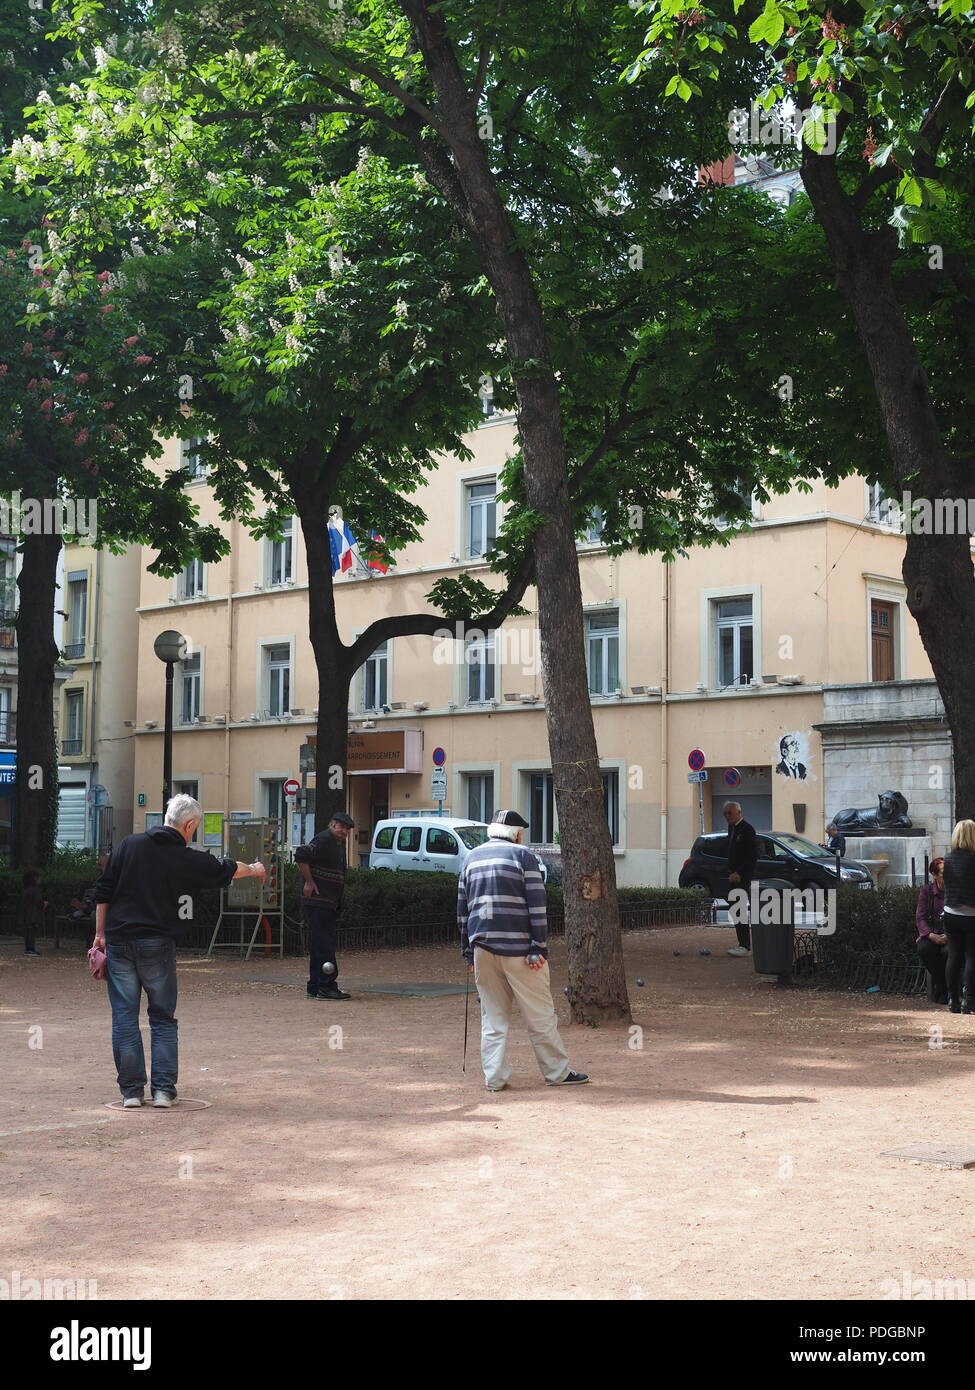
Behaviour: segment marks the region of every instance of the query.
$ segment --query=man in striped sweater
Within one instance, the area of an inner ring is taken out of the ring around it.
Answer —
[[[481,1056],[488,1091],[505,1090],[511,1072],[504,1059],[512,1006],[517,999],[542,1075],[550,1085],[585,1084],[589,1076],[572,1071],[559,1031],[551,993],[547,953],[546,894],[536,856],[521,846],[522,833],[528,824],[516,811],[499,811],[488,829],[488,839],[469,854],[458,882],[458,914],[463,954],[475,976],[482,1009]]]

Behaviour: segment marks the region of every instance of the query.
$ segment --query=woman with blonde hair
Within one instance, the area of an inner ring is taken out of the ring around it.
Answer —
[[[975,822],[966,818],[955,825],[951,839],[951,848],[944,865],[945,900],[943,924],[947,938],[948,952],[945,972],[950,1013],[975,1013]]]

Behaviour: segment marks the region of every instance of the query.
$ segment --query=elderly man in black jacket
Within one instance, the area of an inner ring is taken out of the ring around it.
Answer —
[[[729,870],[729,882],[733,888],[739,888],[749,893],[757,859],[757,843],[755,829],[744,819],[740,803],[727,801],[722,810],[729,827],[727,855]],[[736,924],[737,946],[729,949],[728,954],[734,956],[743,956],[750,953],[750,927],[747,919]]]
[[[145,1061],[139,1021],[142,991],[147,995],[151,1042],[151,1088],[155,1108],[168,1108],[175,1103],[178,1068],[176,946],[193,914],[193,896],[198,890],[222,888],[238,877],[266,877],[263,863],[246,864],[188,848],[204,816],[200,803],[186,795],[178,795],[167,803],[163,826],[125,837],[112,852],[95,886],[96,918],[94,945],[107,952],[107,986],[112,1009],[112,1044],[123,1108],[141,1107],[146,1080]]]

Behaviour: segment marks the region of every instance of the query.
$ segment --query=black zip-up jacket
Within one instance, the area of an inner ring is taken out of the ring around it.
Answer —
[[[750,886],[758,855],[755,829],[743,819],[729,828],[728,839],[728,863],[729,873],[739,873],[744,888]]]
[[[945,859],[944,871],[945,893],[945,907],[975,907],[975,851],[964,849],[950,850]]]
[[[315,836],[307,845],[299,846],[295,852],[295,863],[308,865],[312,876],[314,891],[309,897],[303,897],[302,902],[314,906],[326,906],[337,912],[340,908],[347,872],[347,858],[346,843],[326,829]]]
[[[179,941],[193,920],[193,896],[195,891],[221,888],[230,883],[236,871],[236,860],[216,857],[188,847],[179,831],[165,826],[125,837],[113,851],[95,887],[95,902],[109,904],[105,929],[106,940],[117,943],[160,936]]]

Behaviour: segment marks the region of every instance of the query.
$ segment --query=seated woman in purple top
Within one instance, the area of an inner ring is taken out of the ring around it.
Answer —
[[[929,868],[931,880],[922,887],[917,904],[916,919],[918,938],[916,943],[918,954],[928,974],[928,1001],[937,1004],[947,1004],[947,989],[945,977],[945,968],[947,956],[947,937],[943,929],[942,915],[944,910],[944,859],[939,857],[931,861]]]

